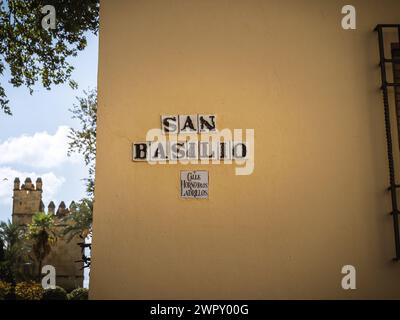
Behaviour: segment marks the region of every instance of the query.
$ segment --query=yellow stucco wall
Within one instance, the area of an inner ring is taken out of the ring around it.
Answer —
[[[400,264],[393,263],[394,247],[393,227],[390,212],[385,134],[378,62],[377,34],[372,31],[377,23],[400,23],[400,2],[396,0],[350,1],[357,8],[357,31],[341,29],[341,9],[348,1],[292,0],[271,1],[265,0],[150,0],[134,1],[114,0],[101,2],[99,82],[98,143],[90,297],[94,299],[115,298],[187,299],[320,298],[400,298]],[[132,162],[132,142],[145,140],[148,129],[160,127],[160,114],[214,113],[218,118],[218,128],[250,128],[255,130],[255,172],[249,176],[235,176],[234,165],[152,165]],[[210,171],[210,200],[181,200],[179,196],[179,171],[193,169]],[[341,267],[348,264],[355,265],[357,272],[357,291],[344,291],[341,287]]]

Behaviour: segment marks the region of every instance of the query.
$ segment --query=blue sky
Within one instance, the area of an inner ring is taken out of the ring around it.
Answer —
[[[12,201],[12,184],[15,176],[19,176],[22,183],[28,175],[35,180],[39,175],[43,179],[43,198],[46,208],[49,201],[53,200],[57,207],[62,199],[68,205],[73,200],[79,200],[85,196],[85,187],[82,179],[87,177],[87,170],[81,157],[77,156],[70,158],[66,157],[69,127],[79,127],[78,121],[71,119],[71,112],[67,111],[77,102],[76,97],[81,96],[84,90],[95,88],[97,84],[98,36],[88,35],[88,47],[69,62],[75,67],[73,78],[80,86],[75,91],[66,84],[55,86],[49,92],[40,85],[36,86],[34,94],[30,95],[28,89],[24,87],[15,88],[7,83],[7,75],[0,80],[5,89],[13,112],[13,116],[8,116],[0,112],[0,220],[11,219]]]

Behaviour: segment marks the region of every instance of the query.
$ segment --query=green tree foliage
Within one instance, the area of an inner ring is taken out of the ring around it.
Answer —
[[[18,283],[15,287],[15,295],[17,300],[40,300],[42,299],[44,290],[40,284],[32,281],[28,281],[26,282],[22,282]]]
[[[83,262],[83,268],[90,267],[90,256],[87,256],[85,250],[87,248],[91,249],[91,243],[86,242],[87,237],[92,235],[93,206],[93,203],[91,199],[85,198],[71,208],[71,213],[63,219],[64,224],[62,225],[63,227],[62,235],[66,238],[68,242],[77,237],[81,238],[82,241],[77,244],[81,247],[82,256],[82,260],[78,262]]]
[[[90,257],[86,255],[85,248],[91,248],[91,244],[86,242],[86,237],[92,234],[92,227],[93,205],[96,151],[97,107],[97,90],[93,89],[88,92],[84,92],[84,97],[77,97],[78,103],[69,110],[73,113],[73,118],[79,120],[81,127],[78,129],[71,129],[69,138],[70,140],[68,154],[77,153],[83,155],[89,174],[86,183],[88,198],[83,199],[76,205],[76,209],[71,214],[69,218],[69,227],[67,226],[64,233],[70,237],[78,235],[83,240],[79,244],[82,250],[82,259],[84,267],[90,267]]]
[[[39,212],[34,215],[32,219],[32,223],[28,225],[28,229],[27,238],[32,241],[32,252],[38,263],[38,275],[37,273],[38,280],[40,280],[43,261],[48,255],[51,251],[51,246],[55,243],[57,239],[56,226],[54,220],[54,215],[50,213]]]
[[[32,95],[34,85],[39,82],[47,89],[57,84],[68,83],[73,89],[78,85],[71,78],[73,67],[67,59],[76,56],[78,52],[86,48],[87,42],[85,35],[88,32],[97,33],[99,24],[99,0],[5,0],[0,2],[0,74],[4,80],[4,72],[8,67],[10,75],[9,83],[16,87],[26,86]],[[54,5],[56,12],[56,28],[46,30],[42,27],[41,22],[45,15],[40,10],[46,5]],[[7,114],[11,114],[11,110],[4,87],[4,84],[0,83],[0,108]]]
[[[83,97],[77,97],[78,104],[74,104],[70,110],[73,114],[72,118],[79,120],[81,127],[80,129],[71,129],[69,138],[70,140],[68,154],[70,155],[75,152],[83,155],[85,163],[88,168],[89,177],[86,179],[87,185],[87,192],[89,197],[93,197],[94,191],[94,178],[95,170],[96,148],[96,134],[97,112],[97,90],[93,89],[88,92],[85,91]]]
[[[75,204],[71,211],[71,213],[64,218],[66,223],[63,229],[63,234],[67,239],[68,242],[72,240],[73,238],[78,236],[84,239],[91,234],[93,215],[92,217],[93,206],[93,202],[89,199],[83,199],[77,204]]]
[[[5,260],[5,256],[4,243],[0,237],[0,262],[4,261]]]
[[[57,286],[53,289],[46,289],[44,290],[42,300],[66,300],[68,299],[67,292],[61,287]]]
[[[0,280],[0,301],[3,300],[7,300],[11,298],[12,290],[13,292],[12,284],[10,283],[5,282]]]
[[[76,288],[69,294],[68,295],[68,300],[88,300],[88,289],[84,288]]]

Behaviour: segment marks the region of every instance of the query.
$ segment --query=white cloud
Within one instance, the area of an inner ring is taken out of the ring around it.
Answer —
[[[75,162],[79,161],[79,156],[75,154],[71,157],[67,157],[69,126],[59,126],[55,134],[51,135],[45,131],[36,133],[31,136],[25,135],[10,138],[3,142],[0,142],[0,164],[6,164],[11,165],[20,164],[36,168],[54,168],[66,162]]]
[[[43,193],[42,198],[45,205],[46,205],[53,200],[57,205],[57,194],[60,188],[65,182],[65,177],[57,177],[53,172],[49,172],[41,174],[38,174],[34,172],[23,172],[7,167],[0,167],[0,203],[7,204],[11,203],[12,200],[13,184],[15,177],[19,177],[21,181],[21,185],[23,184],[26,177],[30,177],[35,184],[37,177],[41,177],[43,182]]]

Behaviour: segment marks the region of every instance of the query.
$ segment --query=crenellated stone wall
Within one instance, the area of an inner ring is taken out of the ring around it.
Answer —
[[[56,281],[57,285],[61,286],[67,290],[71,290],[75,288],[83,286],[83,265],[80,261],[82,257],[82,253],[78,243],[84,241],[78,237],[74,237],[71,241],[62,238],[58,238],[56,243],[52,247],[50,254],[46,258],[43,265],[53,265],[56,269]],[[41,178],[36,179],[36,185],[32,183],[31,178],[26,178],[24,184],[20,185],[20,179],[16,177],[14,181],[12,221],[20,225],[26,226],[32,222],[33,215],[38,212],[45,212],[45,206],[42,200],[43,184]],[[68,209],[62,200],[56,211],[56,206],[52,200],[48,205],[47,212],[54,214],[56,224],[63,224],[67,223],[64,218],[72,212],[75,208],[75,203],[72,201]]]

